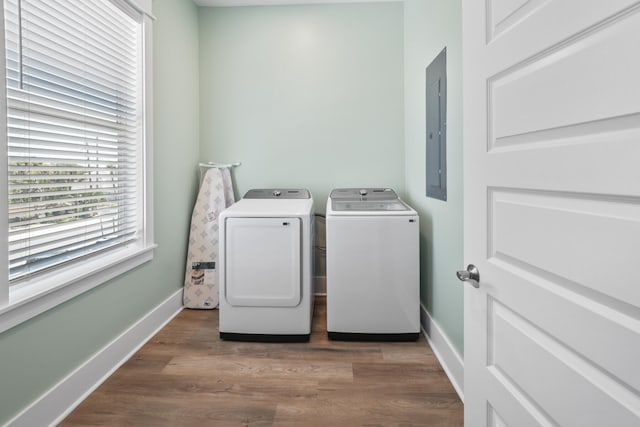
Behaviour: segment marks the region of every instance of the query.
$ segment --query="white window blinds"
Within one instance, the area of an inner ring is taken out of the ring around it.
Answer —
[[[118,6],[107,0],[4,0],[5,15],[7,89],[9,259],[10,279],[14,281],[24,276],[98,253],[137,238],[142,225],[141,204],[142,170],[142,31],[139,17],[118,1]]]

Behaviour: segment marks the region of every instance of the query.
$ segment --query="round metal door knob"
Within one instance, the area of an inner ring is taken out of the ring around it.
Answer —
[[[479,288],[479,284],[480,278],[479,271],[475,265],[469,264],[466,270],[459,270],[456,274],[459,280],[464,282],[468,282],[475,288]]]

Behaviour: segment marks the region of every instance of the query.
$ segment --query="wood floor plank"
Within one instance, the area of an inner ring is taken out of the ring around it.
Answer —
[[[204,394],[190,394],[188,398],[189,405],[180,405],[174,396],[163,397],[153,396],[132,396],[127,402],[120,399],[108,399],[101,395],[92,403],[84,403],[62,425],[87,426],[186,426],[233,425],[272,426],[275,415],[275,404],[268,402],[250,399],[228,401],[224,396]]]
[[[463,405],[423,337],[415,342],[399,343],[329,341],[326,334],[326,305],[322,296],[316,304],[312,337],[308,343],[254,343],[221,341],[218,336],[218,310],[184,310],[72,412],[60,425],[65,426],[403,426],[463,426]]]
[[[443,370],[438,366],[428,365],[416,363],[386,363],[353,363],[353,370],[354,380],[361,382],[370,382],[388,384],[424,384],[432,391],[438,393],[455,393],[454,389]]]
[[[352,362],[329,362],[318,360],[312,362],[304,360],[287,360],[245,357],[232,359],[216,356],[203,357],[199,356],[176,356],[163,368],[162,375],[199,375],[213,379],[234,377],[249,378],[262,381],[268,380],[273,382],[302,380],[311,378],[316,379],[346,380],[351,381],[353,377]]]

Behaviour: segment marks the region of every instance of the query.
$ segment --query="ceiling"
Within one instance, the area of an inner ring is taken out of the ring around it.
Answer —
[[[303,4],[318,4],[341,3],[364,3],[377,2],[400,1],[404,0],[194,0],[195,3],[201,6],[255,6],[278,5]]]

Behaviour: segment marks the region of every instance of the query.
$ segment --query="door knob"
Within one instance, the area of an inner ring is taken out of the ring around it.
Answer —
[[[459,280],[464,282],[468,282],[475,288],[479,288],[479,284],[480,278],[479,271],[475,265],[469,264],[466,270],[461,270],[456,273]]]

